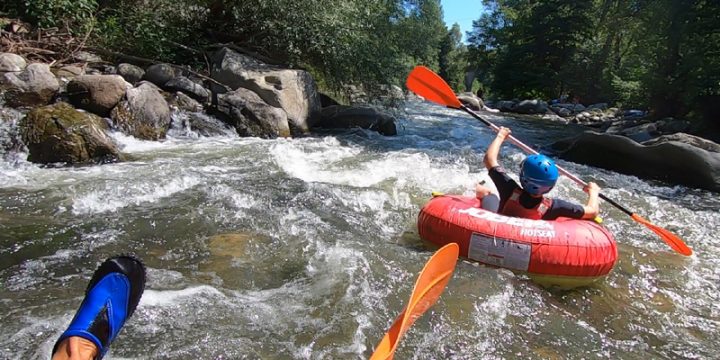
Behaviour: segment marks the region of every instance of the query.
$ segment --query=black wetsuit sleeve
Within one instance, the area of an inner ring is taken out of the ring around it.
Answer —
[[[559,199],[553,199],[552,204],[550,208],[543,217],[543,220],[553,220],[559,217],[564,217],[576,219],[581,219],[584,215],[584,207],[578,204]]]
[[[519,188],[519,186],[511,177],[506,174],[504,168],[497,166],[490,169],[488,174],[497,188],[500,202],[501,209],[504,203],[510,196],[516,188]]]

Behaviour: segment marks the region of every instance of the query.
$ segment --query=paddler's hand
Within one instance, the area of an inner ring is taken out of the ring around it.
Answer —
[[[508,128],[504,127],[500,127],[497,134],[496,138],[500,139],[503,141],[511,134],[511,130]]]
[[[600,188],[596,183],[592,182],[588,182],[587,186],[585,186],[583,190],[590,195],[595,195],[599,194],[600,190]]]

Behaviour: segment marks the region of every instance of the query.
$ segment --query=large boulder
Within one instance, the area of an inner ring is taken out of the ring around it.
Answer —
[[[495,104],[496,108],[500,110],[502,112],[512,112],[515,106],[516,106],[516,102],[511,100],[507,101],[499,101]]]
[[[710,146],[707,141],[685,134],[678,134],[662,138],[654,139],[644,144],[640,144],[626,137],[622,136],[592,132],[586,132],[574,138],[562,140],[553,144],[553,148],[559,151],[562,158],[572,161],[591,165],[627,174],[634,175],[645,178],[658,179],[693,187],[701,188],[713,191],[720,191],[720,153],[705,149],[717,149],[720,145],[715,144]],[[703,147],[694,146],[703,143]]]
[[[519,102],[512,108],[512,112],[523,114],[545,114],[548,109],[548,105],[546,101],[540,100],[534,99],[536,100],[524,100]]]
[[[485,104],[481,99],[477,97],[472,93],[462,93],[457,95],[458,100],[464,105],[469,108],[473,110],[478,111],[483,109]]]
[[[239,88],[231,92],[218,95],[217,111],[225,118],[227,122],[234,126],[240,136],[252,136],[266,138],[287,137],[291,136],[287,114],[282,109],[270,105],[264,102],[259,95],[252,91],[244,88]]]
[[[160,87],[164,87],[167,82],[179,75],[180,75],[180,71],[175,67],[169,64],[155,64],[148,67],[145,72],[144,79]]]
[[[37,163],[56,163],[61,162],[71,164],[101,163],[118,161],[123,158],[116,145],[106,133],[108,126],[103,119],[93,114],[79,111],[66,103],[62,102],[56,104],[38,108],[31,111],[21,120],[20,125],[22,139],[29,150],[28,160]]]
[[[324,128],[360,128],[374,130],[386,136],[392,136],[397,134],[397,131],[394,118],[390,115],[370,107],[336,105],[323,108],[321,112],[320,120],[317,126]]]
[[[137,87],[127,90],[126,96],[127,100],[121,101],[111,112],[111,117],[116,126],[125,133],[140,139],[151,140],[157,140],[165,137],[171,121],[170,109],[168,104],[161,94],[158,88],[151,83],[143,82]]]
[[[34,63],[27,66],[24,71],[18,73],[12,72],[4,73],[0,78],[0,89],[5,90],[5,97],[6,104],[13,107],[32,106],[39,106],[48,104],[58,91],[60,86],[59,82],[47,64]]]
[[[25,59],[17,54],[11,53],[0,53],[0,72],[18,72],[22,71],[27,67],[27,63]]]
[[[233,51],[224,47],[213,56],[212,77],[213,79],[228,86],[232,89],[245,88],[257,93],[264,102],[274,107],[284,110],[290,123],[291,131],[296,134],[307,133],[314,124],[320,109],[320,101],[317,91],[317,87],[312,77],[307,71],[299,70],[281,69],[264,64],[256,60]]]
[[[67,84],[67,91],[70,102],[74,106],[94,113],[101,116],[107,116],[110,112],[121,100],[131,86],[120,75],[83,75],[76,77]]]

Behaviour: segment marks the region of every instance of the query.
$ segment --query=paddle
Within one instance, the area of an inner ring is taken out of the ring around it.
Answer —
[[[375,360],[391,360],[401,338],[414,322],[418,318],[430,307],[435,303],[447,284],[454,270],[459,254],[459,246],[455,243],[450,243],[438,250],[428,261],[419,275],[409,300],[408,304],[401,314],[397,317],[390,328],[376,348],[370,359]]]
[[[462,104],[448,84],[438,75],[426,67],[422,66],[417,66],[409,75],[406,84],[409,89],[418,95],[428,100],[444,106],[465,111],[497,132],[499,128],[470,109]],[[686,256],[690,256],[692,251],[678,236],[663,228],[653,224],[639,215],[627,209],[609,198],[603,194],[599,194],[600,197],[628,215],[635,221],[644,225],[659,236],[675,251]],[[518,140],[511,135],[507,139],[527,153],[532,154],[539,153]],[[562,167],[558,166],[558,170],[564,175],[583,187],[587,186],[587,183],[570,173]]]

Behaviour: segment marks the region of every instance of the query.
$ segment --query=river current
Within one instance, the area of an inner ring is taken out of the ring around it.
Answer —
[[[113,134],[134,161],[90,167],[42,167],[26,162],[24,154],[6,154],[0,165],[0,359],[48,359],[55,340],[71,320],[94,269],[102,260],[118,253],[134,253],[143,259],[148,271],[148,284],[139,306],[111,348],[110,359],[366,359],[406,303],[419,271],[435,249],[417,236],[416,217],[432,191],[471,194],[476,181],[488,178],[481,159],[495,133],[463,113],[427,104],[409,103],[399,120],[399,136],[387,137],[363,129],[323,133],[304,138],[267,140],[232,136],[201,137],[191,130],[173,130],[165,142],[147,142]],[[675,254],[660,238],[607,203],[600,203],[605,225],[618,239],[619,261],[606,279],[592,286],[568,291],[546,290],[520,274],[461,260],[441,299],[407,332],[396,354],[396,359],[641,359],[716,358],[720,352],[720,197],[715,193],[660,183],[560,160],[559,164],[584,179],[598,182],[606,195],[683,238],[696,253],[690,258]],[[563,125],[487,114],[492,122],[510,127],[518,138],[537,149],[577,130]],[[583,202],[587,196],[571,181],[563,178],[550,195]],[[524,154],[509,144],[501,150],[501,163],[515,173]],[[11,126],[0,123],[0,139],[7,141]]]

